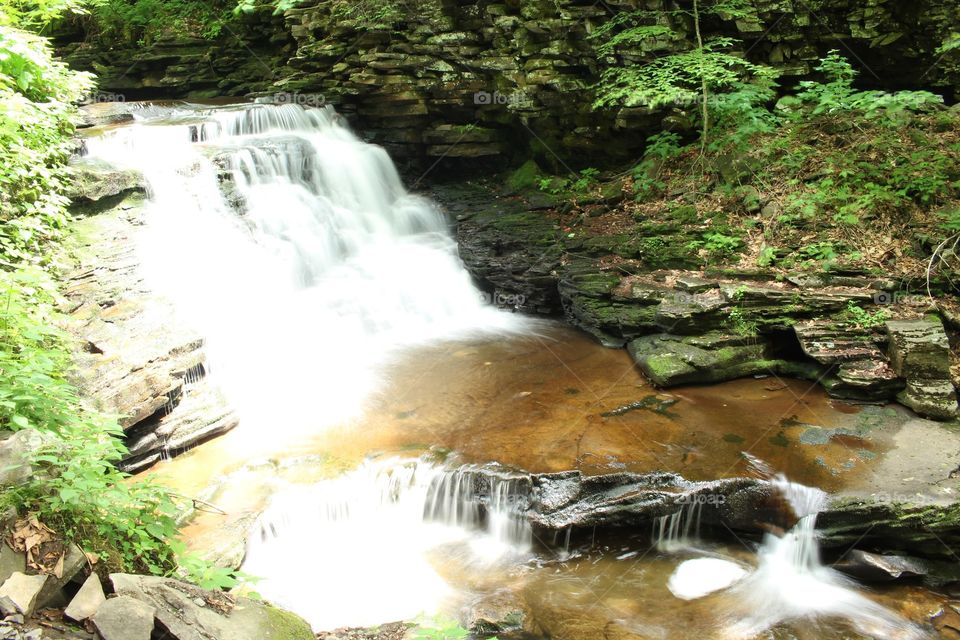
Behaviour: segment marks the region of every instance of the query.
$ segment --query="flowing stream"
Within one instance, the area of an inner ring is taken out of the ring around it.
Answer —
[[[699,534],[701,503],[655,522],[652,535],[593,546],[572,539],[569,531],[548,542],[537,539],[525,516],[534,492],[528,477],[486,460],[498,459],[539,471],[569,468],[619,470],[632,455],[639,469],[661,468],[664,458],[680,466],[704,459],[688,475],[730,474],[740,458],[741,436],[717,431],[714,463],[699,453],[707,429],[722,429],[725,410],[737,424],[752,424],[742,411],[689,391],[677,414],[627,417],[602,423],[603,409],[591,405],[585,426],[579,413],[562,414],[587,384],[566,363],[587,367],[575,337],[531,355],[519,341],[512,356],[479,351],[468,342],[480,336],[517,339],[533,334],[533,323],[490,307],[462,267],[445,217],[429,200],[406,192],[386,151],[357,139],[332,109],[304,109],[296,105],[236,105],[224,108],[144,107],[133,125],[113,128],[86,140],[89,156],[143,172],[149,186],[149,214],[141,250],[147,278],[204,337],[212,377],[242,416],[241,438],[273,450],[369,415],[387,432],[352,446],[363,454],[401,444],[448,445],[461,451],[489,452],[478,464],[463,464],[439,455],[373,455],[343,474],[317,482],[255,481],[258,496],[268,483],[272,489],[248,540],[243,570],[262,579],[255,587],[262,595],[303,615],[318,631],[440,614],[457,616],[472,605],[506,595],[533,611],[528,631],[541,638],[723,638],[782,637],[848,638],[852,632],[885,640],[918,639],[925,634],[820,561],[814,528],[826,494],[781,478],[771,480],[798,516],[793,529],[747,549],[701,542]],[[477,429],[475,406],[431,420],[424,394],[482,393],[497,357],[514,357],[529,369],[523,382],[539,392],[547,369],[573,375],[546,404],[530,391],[515,387],[487,404],[502,408]],[[371,398],[394,382],[398,372],[411,409],[369,407]],[[453,357],[469,363],[468,372],[436,366],[428,350],[445,341],[456,345]],[[606,397],[625,378],[602,361],[593,371]],[[681,429],[694,440],[682,442],[674,421],[695,409],[698,429]],[[411,415],[422,425],[401,443],[391,440]],[[621,393],[635,401],[637,385]],[[770,427],[760,420],[756,432],[766,434]],[[640,444],[632,420],[646,437]],[[813,636],[797,631],[814,624]],[[800,459],[799,470],[816,468]],[[200,452],[193,466],[205,466]]]
[[[381,147],[363,143],[347,129],[332,108],[308,109],[289,104],[236,106],[218,109],[146,107],[137,114],[139,122],[87,140],[88,156],[142,171],[148,183],[151,209],[141,253],[150,285],[175,302],[178,311],[203,334],[213,375],[240,413],[245,432],[268,427],[276,436],[328,426],[360,413],[369,394],[379,386],[381,366],[401,350],[419,344],[486,332],[522,332],[528,324],[487,304],[461,264],[446,220],[430,200],[406,192],[391,160]]]

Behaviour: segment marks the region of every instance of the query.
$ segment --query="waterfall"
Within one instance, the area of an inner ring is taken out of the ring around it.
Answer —
[[[515,561],[529,556],[532,534],[524,513],[529,499],[529,478],[508,476],[499,470],[468,466],[449,470],[427,462],[392,459],[366,463],[352,473],[308,487],[292,487],[278,493],[252,529],[243,570],[262,579],[255,586],[265,597],[303,615],[318,630],[349,626],[364,626],[435,613],[453,593],[431,563],[431,554],[441,554],[445,560],[457,555],[464,564]]]
[[[430,200],[408,193],[385,150],[358,140],[332,108],[310,109],[289,105],[243,105],[210,110],[187,106],[142,110],[133,125],[110,129],[86,140],[88,155],[143,172],[148,184],[149,204],[138,248],[149,286],[173,302],[180,316],[204,335],[212,376],[237,409],[245,426],[269,428],[273,437],[299,429],[306,432],[359,415],[366,399],[380,385],[383,365],[404,348],[445,339],[469,337],[481,332],[523,332],[525,321],[488,306],[461,264],[445,218]]]
[[[653,537],[656,547],[663,551],[672,552],[688,547],[697,540],[699,536],[702,501],[694,500],[674,513],[656,518],[653,525]]]

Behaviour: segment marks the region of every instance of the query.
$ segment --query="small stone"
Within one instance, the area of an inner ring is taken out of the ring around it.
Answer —
[[[16,571],[0,588],[0,597],[7,596],[21,612],[28,616],[33,613],[38,595],[48,580],[46,575],[27,575]]]
[[[23,614],[17,613],[5,617],[4,622],[11,624],[23,625],[24,621],[24,617]]]
[[[67,603],[67,597],[63,592],[63,587],[80,573],[88,563],[85,553],[76,545],[70,544],[66,550],[61,563],[60,576],[49,576],[47,582],[37,598],[37,608],[63,608]]]
[[[4,542],[0,542],[0,585],[16,572],[24,573],[26,570],[26,559],[25,555],[14,550]]]
[[[5,618],[20,612],[19,608],[17,606],[9,596],[2,596],[0,599],[0,616]]]
[[[67,617],[77,622],[81,622],[93,616],[99,608],[106,600],[99,578],[96,573],[91,573],[87,578],[64,612]]]
[[[150,640],[154,627],[155,608],[129,596],[119,596],[108,600],[101,605],[92,619],[94,626],[103,640]]]

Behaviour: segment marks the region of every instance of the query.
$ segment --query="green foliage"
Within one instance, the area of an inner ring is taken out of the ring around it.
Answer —
[[[86,0],[0,0],[0,26],[9,26],[27,29],[34,31],[40,31],[52,22],[61,18],[70,13],[77,14],[86,13]]]
[[[943,221],[940,225],[940,228],[951,234],[956,234],[960,233],[960,207],[954,207],[943,213],[942,216]]]
[[[8,490],[3,499],[23,513],[32,512],[68,539],[97,554],[109,569],[169,573],[175,566],[175,558],[167,541],[176,536],[175,506],[164,491],[148,483],[128,483],[114,465],[125,451],[121,442],[122,431],[115,421],[85,408],[66,377],[70,367],[70,354],[65,337],[57,327],[62,321],[55,309],[56,289],[46,273],[34,267],[8,272],[0,271],[0,304],[4,310],[0,333],[0,429],[15,431],[32,427],[47,437],[32,461],[37,469],[27,484]]]
[[[438,6],[430,6],[424,2],[414,2],[414,0],[331,0],[331,15],[336,21],[348,23],[359,29],[376,30],[388,30],[405,19],[413,12],[419,12],[428,11],[435,12],[439,10]]]
[[[243,572],[228,568],[215,566],[194,554],[187,553],[182,542],[178,541],[173,541],[170,546],[176,552],[178,564],[177,574],[183,578],[203,589],[210,590],[230,590],[242,585],[254,584],[257,579]],[[245,591],[244,596],[249,597],[258,597],[257,592]]]
[[[234,0],[212,0],[208,2],[197,2],[193,0],[91,0],[93,21],[99,36],[115,41],[150,43],[162,36],[177,36],[200,37],[211,39],[219,36],[237,14],[245,13],[246,1],[237,6]]]
[[[776,261],[776,252],[774,248],[769,246],[767,247],[763,247],[757,259],[757,265],[761,267],[771,267]]]
[[[801,91],[796,95],[800,102],[811,107],[813,115],[817,115],[859,112],[869,118],[877,118],[885,122],[894,123],[901,121],[906,113],[928,110],[943,103],[943,97],[924,91],[901,91],[894,93],[878,91],[860,91],[855,89],[854,82],[858,74],[847,59],[840,55],[837,50],[833,50],[822,60],[816,69],[825,76],[827,82],[805,81],[800,83]]]
[[[741,239],[734,236],[719,232],[709,232],[704,235],[704,242],[703,246],[711,255],[718,256],[728,256],[734,254],[741,245]]]
[[[751,140],[761,134],[773,132],[778,124],[776,116],[766,107],[776,96],[774,79],[771,73],[758,73],[752,82],[734,82],[726,93],[717,94],[712,97],[709,110],[714,123],[714,135],[707,145],[707,150],[716,152],[730,148],[739,151],[747,148]]]
[[[845,318],[859,329],[870,329],[882,326],[891,317],[891,313],[887,310],[882,308],[872,312],[867,311],[851,300],[844,311]]]
[[[411,631],[413,640],[464,640],[471,637],[469,632],[461,627],[456,621],[439,618],[425,618],[417,621],[417,627]],[[496,640],[496,638],[492,638],[489,640]]]
[[[587,168],[582,170],[576,175],[569,178],[552,176],[539,176],[536,180],[536,184],[540,190],[554,195],[566,194],[575,195],[584,195],[590,192],[598,183],[599,170],[595,168]]]
[[[652,196],[664,189],[666,185],[661,178],[661,170],[664,163],[679,156],[682,152],[681,140],[680,135],[669,131],[663,131],[648,138],[643,160],[633,169],[634,183],[634,188],[639,198]]]
[[[66,539],[97,555],[107,571],[137,571],[168,575],[176,568],[176,506],[167,491],[147,482],[131,482],[114,466],[126,452],[122,442],[123,433],[116,420],[85,407],[67,376],[73,365],[67,336],[60,328],[66,321],[56,309],[60,301],[48,268],[48,252],[67,220],[64,165],[70,154],[75,112],[71,104],[93,88],[91,76],[75,73],[53,58],[46,40],[10,25],[39,26],[81,6],[76,2],[54,0],[42,3],[0,1],[0,431],[36,430],[42,440],[29,461],[35,471],[26,483],[7,490],[1,500],[22,514],[32,513]],[[187,575],[199,575],[210,584],[224,583],[223,574],[186,555]]]
[[[655,109],[668,105],[691,106],[702,100],[702,83],[706,82],[708,88],[714,91],[730,90],[749,77],[772,78],[772,70],[754,64],[729,52],[735,41],[729,38],[719,37],[706,42],[702,48],[656,58],[648,63],[641,65],[628,64],[609,67],[603,71],[597,89],[597,97],[594,106],[598,108],[613,106],[640,107]]]
[[[732,50],[738,41],[723,35],[704,40],[701,33],[701,18],[713,15],[727,20],[749,17],[752,8],[746,0],[694,0],[690,8],[679,7],[671,10],[620,12],[590,36],[599,42],[597,49],[602,61],[607,64],[596,87],[595,108],[619,106],[655,109],[668,105],[687,107],[696,106],[702,132],[702,144],[706,144],[711,119],[730,120],[736,117],[741,137],[749,135],[749,129],[758,130],[765,120],[753,106],[773,97],[772,88],[776,72],[769,67],[754,64]],[[688,49],[651,57],[654,51],[671,50],[669,44],[684,43],[687,23],[693,21],[694,45]],[[753,120],[735,115],[748,106],[753,111]],[[642,63],[632,62],[638,57],[646,58]],[[724,98],[722,94],[736,94]],[[617,54],[623,58],[616,62]]]
[[[64,64],[54,59],[44,39],[10,27],[0,27],[0,267],[9,268],[16,263],[41,261],[43,243],[57,237],[65,222],[67,200],[60,194],[64,187],[64,165],[69,155],[74,113],[70,103],[89,91],[92,84],[90,76],[71,72]]]
[[[744,336],[752,336],[757,334],[758,330],[758,326],[756,322],[748,318],[744,312],[738,307],[732,309],[729,314],[728,326],[731,331],[737,335]]]
[[[954,33],[946,39],[936,52],[939,55],[944,55],[953,51],[960,50],[960,34]]]
[[[264,3],[257,0],[239,0],[236,6],[233,10],[234,14],[252,14],[258,7],[266,5],[272,6],[275,14],[281,14],[287,10],[295,7],[300,4],[301,0],[274,0]]]

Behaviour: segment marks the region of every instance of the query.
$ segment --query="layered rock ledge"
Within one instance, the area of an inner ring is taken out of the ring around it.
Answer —
[[[75,379],[82,392],[102,411],[117,416],[125,432],[129,454],[120,465],[127,471],[138,471],[163,458],[173,456],[237,426],[238,420],[217,389],[206,380],[207,367],[202,337],[173,313],[171,303],[153,290],[144,277],[137,251],[143,229],[144,201],[140,192],[117,188],[115,193],[105,195],[99,210],[72,223],[63,260],[73,268],[64,274],[63,286],[70,323],[68,329],[77,339]]]
[[[790,376],[817,381],[834,397],[867,402],[899,401],[923,416],[946,421],[956,416],[958,406],[951,370],[950,344],[941,315],[950,318],[933,297],[900,295],[909,284],[864,274],[796,273],[715,268],[694,270],[682,256],[671,259],[656,227],[629,234],[567,234],[553,211],[557,203],[499,195],[475,186],[434,187],[433,193],[457,219],[461,259],[481,285],[523,312],[561,315],[608,347],[626,347],[643,373],[659,387],[720,382],[746,376]],[[648,267],[651,251],[659,264],[676,264],[676,268]],[[683,233],[674,229],[662,233]]]

